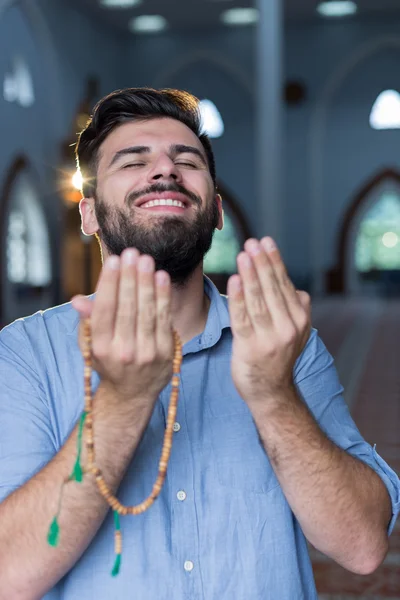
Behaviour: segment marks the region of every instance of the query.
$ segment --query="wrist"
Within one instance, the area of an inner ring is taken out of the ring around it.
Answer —
[[[264,390],[255,397],[247,398],[246,402],[253,415],[261,413],[261,414],[272,413],[298,403],[299,399],[297,390],[293,380]]]
[[[93,402],[94,410],[96,410],[96,406],[106,411],[109,416],[112,413],[126,417],[131,414],[136,419],[142,415],[146,417],[152,412],[157,398],[153,398],[149,396],[136,396],[128,391],[115,386],[112,382],[106,381],[101,381],[97,389],[95,397]]]

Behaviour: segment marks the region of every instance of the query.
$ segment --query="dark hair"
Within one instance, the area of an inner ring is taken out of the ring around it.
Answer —
[[[215,160],[210,141],[207,135],[201,132],[201,122],[200,113],[198,108],[199,100],[188,92],[172,89],[157,90],[149,88],[128,88],[113,92],[100,100],[94,108],[93,114],[79,136],[75,152],[78,166],[81,171],[83,178],[82,192],[85,197],[95,196],[98,161],[98,152],[101,145],[114,128],[125,122],[139,120],[146,120],[163,117],[172,118],[181,122],[191,129],[199,139],[206,153],[210,172],[214,185],[216,184]]]

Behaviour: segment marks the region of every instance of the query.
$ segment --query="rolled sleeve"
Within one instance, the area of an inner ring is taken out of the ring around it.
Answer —
[[[39,378],[34,368],[35,361],[21,322],[17,322],[2,330],[0,334],[0,502],[4,500],[11,492],[22,485],[49,462],[56,452],[46,398]]]
[[[392,516],[388,530],[389,535],[393,530],[400,508],[400,481],[397,475],[379,455],[375,448],[364,440],[352,418],[343,396],[343,388],[340,384],[334,362],[332,357],[319,337],[316,330],[312,330],[309,340],[302,354],[296,363],[294,373],[295,383],[302,397],[310,409],[321,428],[329,438],[339,447],[370,466],[379,476],[385,485],[391,498],[392,510]]]

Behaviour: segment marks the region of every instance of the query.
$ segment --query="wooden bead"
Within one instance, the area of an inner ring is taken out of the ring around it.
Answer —
[[[164,483],[172,446],[173,431],[176,415],[180,381],[180,370],[182,362],[182,344],[177,332],[173,330],[174,343],[173,372],[170,399],[167,422],[159,465],[158,475],[150,495],[141,503],[135,506],[125,506],[121,504],[108,487],[104,480],[101,470],[94,463],[93,413],[93,401],[91,384],[92,368],[91,333],[90,320],[86,319],[83,324],[84,338],[84,348],[82,352],[84,360],[84,394],[86,417],[84,430],[86,438],[85,443],[88,453],[89,470],[95,478],[98,489],[100,493],[112,509],[124,516],[129,514],[138,515],[146,511],[158,497]],[[116,551],[120,555],[122,548],[122,537],[121,532],[117,530],[115,539]]]

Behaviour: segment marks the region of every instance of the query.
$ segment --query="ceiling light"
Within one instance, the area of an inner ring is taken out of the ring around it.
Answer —
[[[257,23],[259,19],[259,11],[254,8],[234,8],[224,11],[221,15],[221,20],[224,24],[229,25],[245,25]]]
[[[320,2],[317,7],[317,10],[320,15],[327,17],[343,17],[355,14],[357,11],[357,5],[354,1],[350,0],[325,0],[327,1]]]
[[[159,15],[142,15],[131,20],[129,26],[130,30],[137,33],[152,33],[162,31],[168,27],[168,22],[163,16]]]
[[[140,5],[142,2],[142,0],[100,0],[101,5],[108,8],[120,8],[122,9],[129,8]]]

